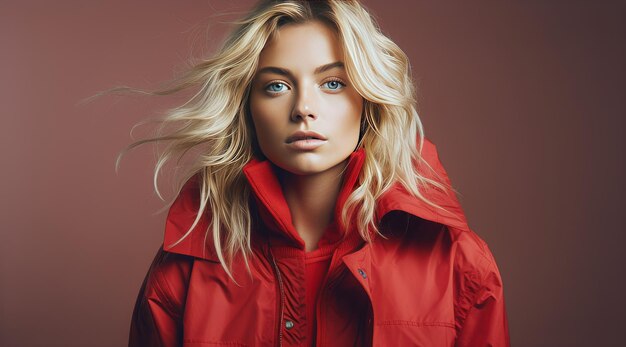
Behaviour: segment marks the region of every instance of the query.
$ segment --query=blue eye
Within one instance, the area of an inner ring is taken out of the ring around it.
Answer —
[[[284,83],[278,82],[274,82],[276,83],[272,83],[266,87],[266,90],[272,93],[279,93],[284,91],[288,88],[287,87]]]
[[[326,82],[323,85],[324,87],[325,85],[327,89],[332,90],[337,90],[342,88],[345,87],[345,84],[337,80],[333,80]]]

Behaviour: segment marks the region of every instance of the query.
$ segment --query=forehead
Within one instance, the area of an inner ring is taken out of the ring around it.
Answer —
[[[287,24],[281,27],[272,38],[268,41],[259,58],[259,68],[267,66],[275,66],[289,68],[300,68],[304,69],[309,67],[314,68],[321,65],[343,60],[343,54],[341,45],[336,33],[333,29],[326,24],[318,21],[311,21],[304,23],[299,23]]]

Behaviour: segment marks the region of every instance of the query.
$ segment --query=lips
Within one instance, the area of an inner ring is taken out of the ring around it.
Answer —
[[[327,140],[327,138],[323,135],[319,133],[312,131],[297,131],[287,138],[285,142],[288,144],[292,143],[296,141],[305,140]]]

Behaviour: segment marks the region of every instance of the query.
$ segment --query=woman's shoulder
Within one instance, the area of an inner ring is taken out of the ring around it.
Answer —
[[[160,304],[171,315],[177,315],[182,314],[182,308],[185,304],[188,286],[195,257],[164,251],[161,246],[157,252],[144,279],[138,300],[138,305],[142,306],[142,302],[155,302]]]
[[[201,178],[196,174],[187,180],[178,194],[177,197],[169,208],[165,223],[165,227],[163,249],[170,253],[204,259],[219,263],[215,249],[209,242],[213,239],[206,237],[206,232],[210,226],[211,214],[210,208],[208,204],[202,206],[201,201]],[[198,216],[199,211],[202,213]]]
[[[397,249],[390,245],[395,245],[400,249],[408,250],[410,254],[414,254],[419,257],[436,258],[438,263],[445,262],[456,275],[465,277],[479,285],[488,281],[490,276],[499,282],[500,274],[494,257],[488,245],[477,233],[470,229],[462,229],[424,219],[397,211],[388,215],[383,232],[390,238],[382,243],[388,244],[384,247],[387,251]]]
[[[441,265],[446,264],[445,268],[449,269],[453,284],[455,316],[455,321],[459,329],[473,308],[487,303],[498,306],[503,305],[503,285],[501,276],[493,254],[488,245],[477,233],[470,229],[460,229],[430,221],[420,220],[411,231],[414,235],[412,239],[417,247],[426,247],[431,263],[439,264],[438,269],[442,269]]]
[[[504,299],[504,294],[502,278],[492,252],[485,241],[471,229],[456,233],[454,229],[449,231],[453,234],[452,250],[455,288],[455,323],[462,340],[471,340],[474,335],[473,328],[482,326],[487,327],[484,331],[496,331],[495,336],[500,336],[499,332],[507,327]],[[484,335],[489,337],[489,332]]]
[[[160,247],[144,279],[133,310],[129,340],[129,346],[162,345],[162,341],[174,337],[179,341],[180,332],[178,328],[182,320],[187,297],[188,285],[194,261],[194,257],[167,252]]]
[[[194,263],[195,258],[191,256],[165,251],[162,246],[158,250],[150,266],[150,272],[154,273],[157,276],[172,278],[177,277],[184,278],[188,278]]]
[[[448,231],[451,235],[455,270],[463,273],[472,274],[478,278],[475,279],[484,282],[487,276],[496,276],[499,280],[500,276],[493,254],[488,245],[477,233],[472,230],[465,230],[459,231],[449,227]]]

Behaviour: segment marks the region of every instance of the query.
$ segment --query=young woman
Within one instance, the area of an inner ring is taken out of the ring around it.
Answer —
[[[158,139],[170,141],[157,167],[156,175],[165,161],[194,151],[193,163],[167,218],[164,242],[149,270],[139,294],[132,319],[130,346],[508,346],[508,332],[501,279],[495,262],[485,243],[469,228],[433,145],[426,140],[417,114],[407,56],[381,32],[358,1],[263,1],[244,19],[215,56],[196,65],[171,91],[196,87],[194,97],[164,118],[165,125],[179,125]]]

